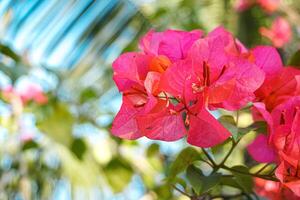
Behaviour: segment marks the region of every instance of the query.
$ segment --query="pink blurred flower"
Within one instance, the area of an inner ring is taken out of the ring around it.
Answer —
[[[255,4],[255,0],[237,0],[236,2],[235,0],[234,8],[236,11],[241,12],[242,12],[248,9],[254,5]]]
[[[21,100],[23,104],[27,104],[29,101],[33,101],[39,104],[46,104],[48,101],[48,99],[46,95],[45,95],[41,86],[35,83],[26,83],[26,84],[19,88],[14,88],[14,87],[10,85],[3,88],[2,91],[2,96],[3,96],[5,100],[10,101],[10,102],[17,99]]]
[[[283,187],[282,187],[281,183],[263,179],[259,178],[255,178],[254,180],[255,184],[255,188],[254,188],[256,193],[261,196],[267,198],[271,200],[298,200],[299,198],[299,197],[294,195],[292,191],[287,188]]]
[[[280,0],[257,0],[258,5],[267,12],[270,13],[271,13],[277,10],[280,2]]]
[[[24,103],[25,104],[31,100],[37,103],[38,104],[42,105],[47,103],[48,101],[48,99],[46,95],[45,95],[41,86],[35,83],[30,82],[32,83],[27,83],[26,86],[22,87],[22,88],[17,90],[17,91]]]
[[[27,142],[33,140],[34,136],[34,134],[30,132],[25,132],[25,130],[22,134],[21,132],[20,139],[22,142]]]
[[[277,17],[273,22],[271,28],[269,28],[261,27],[259,31],[260,31],[261,35],[267,38],[272,41],[273,45],[278,48],[280,48],[282,47],[291,40],[292,35],[292,31],[290,25],[287,20],[281,17]]]
[[[279,6],[280,0],[237,0],[234,5],[235,11],[236,9],[239,13],[240,12],[244,11],[248,9],[256,4],[260,6],[265,12],[270,13],[271,13],[277,10]]]

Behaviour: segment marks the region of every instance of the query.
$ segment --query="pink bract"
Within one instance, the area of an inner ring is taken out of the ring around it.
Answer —
[[[260,31],[261,35],[269,39],[275,47],[280,48],[282,47],[291,40],[292,36],[292,31],[289,22],[285,19],[281,17],[277,17],[273,22],[272,25],[269,29],[264,27],[260,28]]]
[[[230,132],[219,123],[209,111],[221,108],[233,111],[241,108],[256,98],[254,92],[264,83],[265,75],[275,73],[281,66],[280,56],[275,57],[275,61],[269,57],[277,56],[276,50],[264,46],[249,50],[229,32],[222,27],[218,27],[202,39],[202,32],[198,30],[189,32],[170,30],[159,33],[151,31],[142,38],[140,45],[142,52],[138,53],[133,52],[123,54],[113,63],[114,79],[119,89],[123,94],[123,104],[113,123],[112,133],[117,136],[128,139],[135,139],[145,136],[151,139],[169,141],[177,140],[187,135],[187,140],[190,144],[201,147],[211,147],[221,143],[231,136]]]

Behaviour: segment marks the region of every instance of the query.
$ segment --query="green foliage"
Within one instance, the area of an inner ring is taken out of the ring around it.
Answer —
[[[106,178],[109,184],[112,188],[114,192],[121,192],[130,182],[134,172],[129,162],[121,158],[115,157],[117,158],[114,158],[107,164],[103,170],[105,173]]]
[[[160,153],[160,147],[159,145],[154,143],[155,144],[152,144],[147,148],[146,153],[147,158],[149,162],[152,166],[152,167],[158,171],[161,171],[162,169],[162,162],[160,156],[161,156]]]
[[[71,146],[71,150],[75,155],[78,159],[82,160],[84,155],[87,150],[87,146],[85,142],[82,138],[75,138],[72,142]]]
[[[191,164],[195,161],[201,159],[199,152],[192,147],[188,147],[184,149],[179,153],[174,162],[172,162],[168,176],[168,181],[171,182],[173,181],[177,174],[178,174],[183,171]]]
[[[266,122],[264,121],[257,121],[253,123],[249,128],[251,128],[255,130],[256,132],[261,133],[267,133],[268,126]]]
[[[32,149],[35,149],[39,147],[38,143],[32,140],[28,140],[30,141],[27,141],[23,144],[22,149],[24,151]]]
[[[292,55],[288,61],[288,66],[293,66],[297,68],[300,68],[300,50],[297,51]]]
[[[68,108],[65,104],[58,102],[54,102],[53,104],[49,105],[50,107],[47,113],[45,113],[44,118],[39,121],[38,124],[39,129],[45,133],[50,137],[56,141],[67,146],[70,146],[72,141],[72,128],[75,120],[73,116],[70,112]]]
[[[221,124],[227,129],[228,129],[234,138],[237,139],[238,135],[238,128],[234,119],[233,116],[229,115],[224,115],[222,116],[218,119]]]
[[[232,172],[235,177],[236,182],[239,184],[246,193],[252,193],[253,189],[253,185],[254,185],[252,176],[246,173],[249,173],[249,169],[245,166],[239,165],[240,166],[235,166],[231,168],[232,170]]]
[[[234,140],[237,141],[242,138],[245,134],[249,133],[253,129],[252,125],[251,127],[240,128],[236,123],[235,119],[230,115],[223,115],[218,119],[221,124],[227,129],[228,129],[230,133],[231,133]]]
[[[11,48],[5,45],[1,44],[0,45],[0,53],[5,55],[9,57],[14,60],[14,61],[19,62],[21,59]]]
[[[96,89],[91,88],[87,88],[81,92],[79,101],[80,103],[84,103],[95,99],[99,96],[95,90]]]
[[[198,195],[205,193],[212,189],[215,186],[220,183],[221,179],[221,174],[219,173],[214,173],[208,176],[203,175],[202,171],[198,168],[193,165],[191,165],[187,168],[186,173],[187,179],[188,179],[193,188],[193,189],[196,193]]]

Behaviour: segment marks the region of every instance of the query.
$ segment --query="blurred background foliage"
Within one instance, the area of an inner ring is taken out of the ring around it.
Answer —
[[[234,8],[234,0],[102,0],[51,0],[1,0],[0,5],[0,90],[10,86],[17,88],[30,82],[40,85],[48,98],[48,103],[42,105],[35,102],[23,104],[17,101],[8,101],[2,93],[0,101],[0,199],[145,199],[187,199],[179,191],[173,191],[172,184],[167,184],[166,175],[173,177],[176,183],[186,187],[181,179],[175,176],[181,173],[188,163],[179,160],[170,166],[171,162],[175,160],[176,156],[187,144],[183,141],[169,143],[149,141],[145,138],[137,141],[126,141],[112,137],[109,132],[112,120],[120,105],[120,97],[112,81],[111,63],[121,52],[137,50],[137,43],[140,36],[152,28],[160,31],[170,28],[187,30],[202,29],[207,32],[221,24],[231,31],[249,47],[259,44],[270,44],[268,40],[262,38],[258,31],[261,26],[269,26],[274,18],[279,15],[287,18],[293,28],[293,39],[283,49],[278,49],[285,60],[299,49],[300,7],[298,0],[283,0],[277,12],[270,14],[255,6],[243,12],[237,12]],[[245,159],[242,150],[254,135],[249,134],[249,138],[242,142],[234,153],[232,164],[246,163],[252,166],[256,165]],[[251,122],[251,116],[246,112],[240,115],[240,127],[247,127]],[[222,157],[228,145],[212,149],[218,159]],[[196,150],[185,150],[187,155],[194,155]],[[206,166],[201,166],[204,171]],[[193,169],[188,170],[193,174]]]

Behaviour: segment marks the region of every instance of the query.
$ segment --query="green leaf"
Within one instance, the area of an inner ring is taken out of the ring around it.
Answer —
[[[87,146],[85,142],[82,138],[75,138],[72,142],[71,146],[71,150],[75,155],[78,159],[82,160],[83,156],[87,149]]]
[[[151,157],[157,155],[159,152],[159,145],[155,143],[151,144],[148,148],[146,152],[147,157]]]
[[[36,141],[30,140],[28,141],[27,141],[23,144],[22,149],[24,151],[31,149],[38,148],[39,147],[38,143],[34,142]]]
[[[223,176],[222,175],[220,183],[221,185],[225,185],[240,189],[243,189],[237,182],[235,177],[231,177]]]
[[[160,198],[157,199],[162,200],[168,200],[173,199],[172,196],[173,196],[172,194],[172,190],[171,186],[167,184],[162,184],[164,185],[157,185],[154,189],[153,187],[153,191],[157,194],[155,195]]]
[[[204,176],[201,170],[201,169],[194,167],[196,166],[190,165],[187,169],[187,178],[192,186],[195,192],[199,195],[203,193],[207,192],[219,183],[220,183],[222,175],[218,173],[215,173],[208,176]]]
[[[171,165],[169,174],[168,179],[169,182],[172,182],[176,176],[178,174],[183,171],[191,164],[195,161],[198,160],[202,159],[201,158],[200,154],[195,149],[191,147],[186,147],[188,148],[183,149],[178,155],[175,160]]]
[[[84,90],[83,90],[80,96],[80,103],[83,103],[87,101],[92,100],[98,97],[98,95],[96,91],[94,91],[96,90],[92,88],[88,88]]]
[[[238,135],[238,129],[235,121],[233,117],[233,116],[228,115],[224,115],[222,116],[218,119],[221,124],[228,130],[229,130],[235,140],[237,139]]]
[[[67,146],[68,147],[70,147],[72,140],[72,128],[74,123],[74,119],[73,115],[69,112],[67,105],[66,105],[62,103],[54,102],[47,111],[44,115],[42,119],[37,124],[39,129],[53,139],[58,142]]]
[[[238,172],[232,171],[232,172],[235,177],[236,182],[239,184],[246,193],[251,193],[253,188],[253,181],[252,176],[245,174],[244,173],[249,173],[249,169],[245,166],[240,165],[232,167],[233,170],[244,172],[242,173]]]
[[[268,127],[266,122],[264,121],[257,121],[253,123],[249,128],[251,128],[255,130],[256,132],[261,133],[267,133],[267,131]]]
[[[9,47],[5,45],[1,44],[0,45],[0,52],[5,55],[9,57],[17,62],[20,61],[20,57]]]
[[[133,170],[130,164],[126,160],[119,158],[114,158],[105,166],[103,170],[106,177],[107,181],[111,187],[114,192],[119,192],[123,191],[125,187],[129,184],[132,178],[133,174]]]
[[[288,64],[289,66],[293,66],[297,68],[300,68],[300,50],[298,50],[298,51],[294,53],[290,59],[288,60]]]
[[[146,152],[146,155],[148,159],[147,160],[152,167],[158,171],[161,171],[163,167],[162,161],[161,160],[161,156],[159,152],[159,145],[154,143],[155,144],[151,144],[148,148]]]

